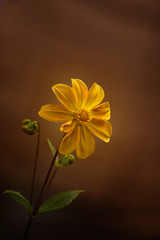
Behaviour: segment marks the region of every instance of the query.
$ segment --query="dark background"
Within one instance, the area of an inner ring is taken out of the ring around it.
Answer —
[[[46,140],[48,136],[56,148],[63,134],[58,129],[60,124],[49,122],[40,118],[37,113],[42,105],[50,103],[58,103],[52,91],[52,86],[57,83],[71,84],[70,78],[80,78],[90,87],[94,81],[103,87],[106,95],[104,101],[110,101],[112,113],[113,134],[109,144],[96,138],[96,150],[88,159],[80,160],[76,158],[76,162],[70,167],[59,170],[49,195],[71,189],[85,189],[85,193],[81,194],[72,204],[63,210],[39,216],[34,222],[30,234],[30,239],[78,239],[112,240],[116,239],[153,240],[160,239],[160,146],[159,75],[158,77],[160,40],[159,21],[160,5],[158,0],[107,0],[103,1],[71,0],[21,0],[0,0],[0,63],[1,83],[0,87],[1,121],[0,127],[1,131],[1,170],[0,174],[1,192],[8,188],[21,192],[24,196],[29,197],[35,150],[36,138],[25,135],[21,130],[21,121],[26,118],[39,121],[41,125],[41,146],[36,186],[37,194],[51,160],[51,155]],[[24,208],[8,197],[1,194],[1,239],[21,239],[27,220],[27,214]]]

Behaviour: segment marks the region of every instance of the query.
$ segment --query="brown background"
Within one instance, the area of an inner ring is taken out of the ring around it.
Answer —
[[[104,100],[111,102],[113,134],[109,145],[96,138],[96,149],[93,155],[84,160],[76,160],[75,164],[65,169],[60,169],[57,175],[49,196],[61,191],[72,189],[86,189],[85,193],[81,194],[72,205],[62,210],[41,216],[35,220],[30,235],[30,239],[94,239],[98,240],[113,239],[160,239],[160,139],[159,85],[158,66],[160,34],[158,22],[160,5],[158,0],[111,0],[100,1],[74,0],[32,0],[28,1],[12,0],[0,1],[0,41],[1,53],[0,57],[1,77],[0,97],[1,111],[1,190],[12,189],[19,191],[28,197],[31,181],[36,138],[25,135],[21,130],[21,121],[26,118],[39,121],[41,125],[41,148],[36,186],[39,190],[51,159],[51,155],[46,140],[48,136],[56,147],[62,135],[58,129],[60,124],[49,122],[40,118],[37,113],[42,105],[50,103],[58,103],[51,89],[52,85],[59,83],[71,84],[70,78],[80,78],[90,87],[93,82],[100,84],[104,89],[106,95]],[[20,239],[27,220],[27,215],[24,209],[6,196],[1,196],[1,236],[5,239]]]

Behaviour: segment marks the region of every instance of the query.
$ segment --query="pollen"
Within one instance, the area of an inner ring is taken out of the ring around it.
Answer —
[[[86,109],[79,109],[75,114],[75,118],[77,121],[77,122],[81,124],[85,124],[86,122],[90,120],[89,113]]]

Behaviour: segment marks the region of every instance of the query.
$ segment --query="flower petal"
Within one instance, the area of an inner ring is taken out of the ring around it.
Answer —
[[[59,101],[65,106],[69,109],[73,111],[77,109],[77,103],[75,93],[73,89],[69,86],[65,84],[57,84],[53,86],[52,89],[54,92]]]
[[[79,143],[77,147],[77,155],[79,159],[83,159],[86,158],[94,152],[95,148],[95,139],[93,135],[88,129],[85,125],[81,125],[80,128],[80,139]]]
[[[112,134],[112,127],[110,122],[106,120],[102,119],[91,118],[93,119],[89,122],[88,122],[87,126],[91,132],[99,138],[106,142],[109,142],[110,140],[110,138]]]
[[[78,107],[82,108],[80,107],[84,107],[85,104],[87,100],[88,94],[88,89],[85,83],[82,81],[78,79],[71,79],[72,81],[72,87],[75,91],[76,99],[77,97]]]
[[[60,131],[69,132],[73,130],[76,126],[76,122],[77,123],[75,119],[73,119],[61,125],[60,130]]]
[[[73,113],[63,106],[55,104],[50,104],[42,106],[41,110],[38,113],[41,117],[50,121],[57,122],[62,122],[70,120],[73,118]]]
[[[105,102],[91,109],[90,116],[94,118],[100,118],[104,119],[109,120],[110,118],[111,113],[110,108],[109,102]]]
[[[103,100],[104,96],[104,91],[102,87],[96,83],[94,83],[89,90],[88,97],[85,107],[88,109],[90,109],[97,105]]]
[[[74,151],[78,145],[79,144],[80,132],[79,126],[76,127],[71,131],[67,133],[66,133],[61,142],[59,146],[59,149],[58,149],[61,154],[68,154]]]

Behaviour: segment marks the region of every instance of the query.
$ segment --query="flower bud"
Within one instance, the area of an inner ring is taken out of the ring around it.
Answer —
[[[55,165],[58,167],[67,167],[67,166],[72,164],[74,161],[74,156],[72,154],[68,154],[66,155],[61,159],[56,160]]]
[[[34,122],[30,121],[32,120],[26,119],[22,121],[23,125],[22,124],[22,129],[26,134],[30,135],[39,134],[39,126],[37,121],[32,121]]]

